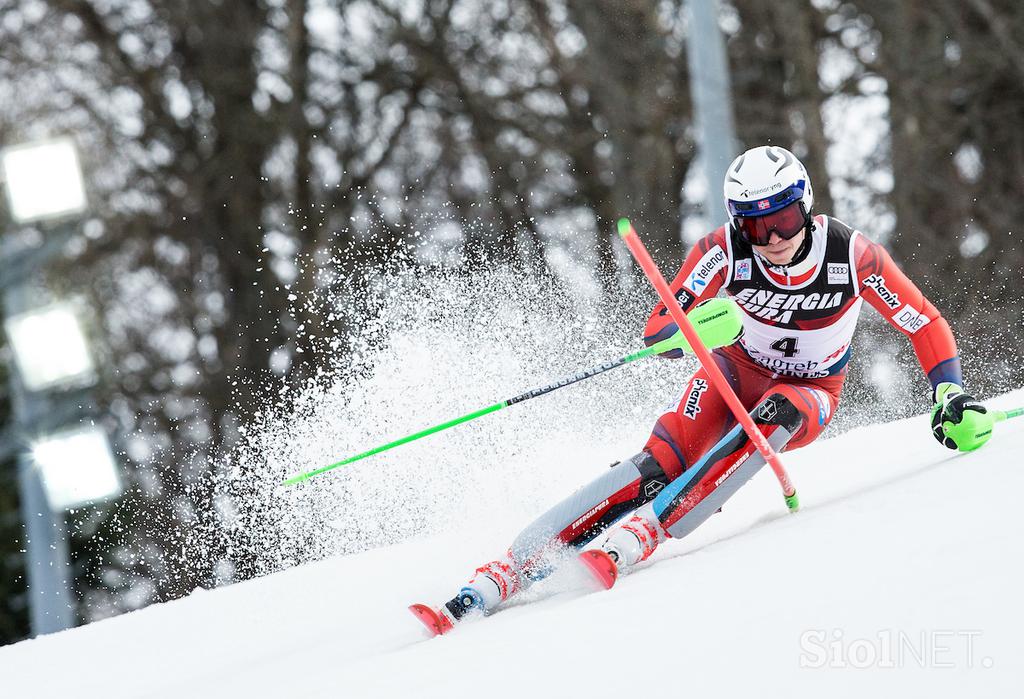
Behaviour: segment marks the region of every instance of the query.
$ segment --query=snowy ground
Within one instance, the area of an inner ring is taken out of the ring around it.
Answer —
[[[799,515],[787,515],[776,483],[767,468],[694,536],[662,546],[653,561],[608,592],[587,593],[567,571],[534,590],[534,599],[430,641],[405,608],[412,601],[440,602],[456,590],[465,575],[508,543],[478,532],[435,536],[299,568],[0,649],[0,672],[5,697],[358,697],[648,696],[900,696],[957,697],[1022,696],[1024,685],[1021,593],[1024,571],[1021,561],[1024,419],[1001,424],[993,441],[977,454],[955,455],[942,449],[928,436],[926,417],[858,429],[791,454],[785,460],[805,505]],[[990,402],[1003,407],[1024,403],[1024,390]]]

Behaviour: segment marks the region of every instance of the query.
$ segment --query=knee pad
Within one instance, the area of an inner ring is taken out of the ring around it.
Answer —
[[[664,470],[651,453],[646,450],[612,466],[618,467],[625,463],[630,463],[635,467],[640,479],[638,498],[645,503],[653,499],[670,481]]]
[[[755,424],[778,425],[784,427],[791,435],[796,433],[803,424],[803,417],[801,413],[786,395],[780,392],[775,392],[765,398],[749,413]]]

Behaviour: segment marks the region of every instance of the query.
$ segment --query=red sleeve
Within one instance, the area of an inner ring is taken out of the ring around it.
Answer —
[[[689,252],[680,270],[669,286],[685,313],[701,301],[715,297],[725,281],[729,266],[724,226],[700,239]],[[644,342],[648,346],[672,336],[679,330],[663,303],[659,302],[651,312],[644,331]],[[663,357],[678,358],[684,355],[682,350],[677,349],[658,355]]]
[[[884,247],[858,233],[854,246],[859,293],[893,326],[909,337],[919,361],[933,388],[940,382],[950,381],[962,386],[962,373],[956,344],[950,326],[934,306],[896,264]]]

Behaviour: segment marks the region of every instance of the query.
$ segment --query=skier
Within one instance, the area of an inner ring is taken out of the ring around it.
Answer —
[[[949,324],[896,265],[884,248],[835,218],[822,214],[812,216],[813,190],[804,166],[788,149],[765,145],[744,152],[729,166],[723,189],[730,222],[701,239],[689,253],[670,287],[684,312],[724,290],[743,310],[743,334],[736,343],[713,351],[714,359],[756,424],[778,453],[807,445],[822,433],[837,409],[851,351],[851,340],[864,299],[909,338],[933,391],[933,436],[948,448],[968,450],[981,446],[991,434],[992,416],[963,389],[960,360]],[[544,577],[570,552],[580,548],[627,515],[600,546],[621,573],[648,557],[667,537],[683,537],[702,523],[765,464],[764,459],[733,417],[703,367],[690,378],[675,409],[659,418],[641,453],[624,460],[538,518],[519,535],[505,555],[482,566],[456,596],[437,611],[417,604],[411,608],[433,633],[444,633],[473,610],[489,613],[532,582]],[[679,331],[661,302],[648,318],[643,339],[648,346]],[[661,356],[676,358],[684,353],[675,349]]]

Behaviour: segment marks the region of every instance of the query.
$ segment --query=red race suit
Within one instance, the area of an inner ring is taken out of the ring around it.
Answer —
[[[716,362],[748,411],[769,395],[782,393],[802,414],[802,426],[785,447],[790,450],[810,443],[823,431],[837,408],[851,352],[852,339],[863,300],[867,300],[891,325],[909,337],[919,361],[933,388],[942,380],[963,384],[955,340],[947,322],[894,262],[883,247],[833,217],[814,216],[808,250],[801,261],[787,267],[772,267],[737,235],[722,226],[699,241],[689,253],[670,287],[684,311],[724,290],[742,308],[744,333],[738,342],[712,352]],[[736,422],[702,367],[691,377],[674,409],[660,417],[645,447],[672,479],[703,456]],[[657,304],[647,322],[643,338],[648,346],[678,331],[663,303]],[[662,355],[673,358],[683,356],[680,349]]]

